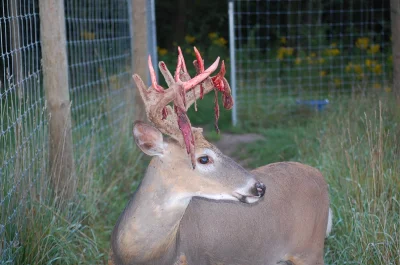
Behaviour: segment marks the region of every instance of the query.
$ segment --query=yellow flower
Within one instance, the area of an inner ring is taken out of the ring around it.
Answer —
[[[297,65],[301,64],[302,60],[300,57],[297,57],[295,60],[295,64]]]
[[[208,34],[209,39],[213,40],[217,38],[218,36],[218,34],[214,32],[212,32]]]
[[[161,56],[163,56],[167,54],[168,52],[168,50],[164,48],[159,48],[158,50],[158,54]]]
[[[84,30],[81,34],[81,37],[86,40],[91,40],[95,39],[95,33],[91,32],[85,30],[85,32]]]
[[[336,56],[340,54],[340,50],[336,48],[331,48],[333,49],[329,49],[325,50],[326,55],[331,56]]]
[[[280,40],[281,45],[282,44],[286,44],[287,42],[287,41],[286,37],[281,37]]]
[[[319,58],[318,61],[321,65],[322,64],[325,62],[325,59],[323,58]]]
[[[340,54],[340,53],[339,49],[336,48],[331,50],[332,56],[335,56]]]
[[[345,67],[346,72],[352,72],[352,70],[355,74],[356,73],[358,78],[361,79],[364,77],[363,68],[360,64],[353,64],[350,62],[346,67],[346,69]]]
[[[334,83],[336,86],[340,86],[342,84],[342,80],[339,78],[334,78]]]
[[[293,55],[294,49],[294,48],[289,47],[287,48],[286,49],[286,55],[291,56]]]
[[[191,54],[192,50],[190,48],[186,48],[185,51],[186,54]]]
[[[378,89],[380,89],[381,88],[381,84],[378,83],[374,83],[373,86],[373,88]]]
[[[316,57],[316,53],[314,52],[312,52],[311,55],[311,57]]]
[[[195,42],[196,38],[195,37],[190,35],[186,35],[185,37],[185,41],[189,44],[191,44]]]
[[[356,47],[358,47],[360,49],[364,49],[364,50],[368,48],[369,40],[367,37],[361,37],[363,38],[358,38],[356,41]]]
[[[277,52],[277,59],[279,60],[283,60],[284,56],[286,52],[286,48],[284,47],[280,47]]]
[[[362,69],[361,65],[357,64],[353,66],[354,72],[360,75],[363,73],[363,69]]]
[[[372,72],[379,75],[382,74],[382,65],[380,64],[375,64],[372,69]]]
[[[379,52],[380,50],[380,45],[376,44],[370,45],[370,48],[368,49],[368,53],[375,54]]]
[[[390,93],[392,91],[391,87],[385,87],[385,92]]]
[[[226,45],[227,44],[227,40],[226,40],[222,37],[219,38],[214,40],[213,43],[214,44],[218,46],[221,46],[222,47]]]
[[[336,48],[337,47],[337,43],[335,42],[331,44],[330,47],[332,48]]]
[[[277,58],[278,60],[282,60],[285,56],[292,56],[294,52],[294,48],[288,47],[280,47],[277,52]]]
[[[371,67],[372,63],[373,63],[372,60],[368,59],[365,60],[365,64],[367,67]]]
[[[321,77],[325,77],[327,75],[327,71],[323,70],[319,72],[319,76]]]
[[[348,62],[350,63],[345,67],[345,71],[348,72],[349,72],[353,69],[353,65],[352,62]]]
[[[218,39],[221,44],[223,44],[224,47],[227,43],[227,40],[222,37],[221,37]]]

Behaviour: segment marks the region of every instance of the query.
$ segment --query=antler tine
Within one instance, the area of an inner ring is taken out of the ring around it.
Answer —
[[[162,74],[164,78],[167,83],[168,87],[172,86],[174,83],[175,82],[173,77],[169,70],[168,69],[166,65],[162,60],[160,63],[159,61],[159,67],[160,71]]]
[[[180,74],[182,67],[182,63],[181,56],[178,56],[177,67],[176,66],[175,77],[175,82],[178,82],[180,79]]]
[[[185,62],[180,46],[178,46],[178,55],[181,59],[182,63],[182,71],[187,73],[187,70]]]
[[[199,68],[199,73],[205,72],[204,71],[204,61],[201,56],[200,52],[198,51],[196,47],[194,47],[195,55],[197,60],[198,70]]]
[[[152,64],[151,57],[149,54],[148,59],[148,65],[150,73],[150,75],[153,87],[155,89],[159,92],[164,92],[164,89],[160,86],[157,83],[156,74]]]
[[[135,74],[132,76],[135,82],[141,96],[142,100],[146,103],[149,99],[149,92],[143,81],[140,77],[139,75]]]

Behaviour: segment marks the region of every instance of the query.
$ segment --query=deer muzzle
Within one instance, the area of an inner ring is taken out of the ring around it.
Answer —
[[[235,196],[240,202],[247,203],[253,203],[257,201],[264,196],[266,190],[266,186],[262,183],[258,181],[254,181],[251,186],[246,189],[242,189],[238,190],[235,192]]]

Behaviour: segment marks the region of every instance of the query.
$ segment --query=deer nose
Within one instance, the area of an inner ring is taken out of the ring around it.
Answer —
[[[263,183],[259,182],[258,181],[255,185],[257,192],[259,197],[263,197],[265,193],[266,187]]]

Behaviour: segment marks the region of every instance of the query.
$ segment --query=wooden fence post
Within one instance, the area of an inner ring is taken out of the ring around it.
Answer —
[[[61,199],[69,199],[74,195],[76,188],[76,177],[73,156],[73,152],[71,128],[71,116],[70,109],[71,103],[69,97],[68,69],[66,43],[66,31],[64,5],[64,1],[56,0],[41,0],[39,3],[41,33],[42,53],[43,77],[46,94],[49,117],[49,165],[51,181],[52,186],[57,197]]]
[[[10,1],[10,8],[12,17],[10,25],[10,31],[11,47],[14,52],[11,56],[12,58],[12,66],[11,70],[13,78],[13,82],[17,90],[17,93],[20,100],[23,98],[22,73],[22,62],[21,41],[21,37],[19,21],[18,15],[19,5],[19,1]]]
[[[146,85],[148,84],[148,67],[147,60],[149,53],[148,49],[147,14],[146,0],[131,0],[132,16],[132,20],[133,25],[132,30],[133,32],[132,49],[133,71],[141,77]],[[145,110],[144,105],[136,87],[134,84],[135,98],[135,120],[141,120],[145,119]],[[158,65],[154,66],[158,69]]]
[[[392,47],[393,69],[393,92],[400,98],[400,0],[391,0],[391,22],[392,42]]]

